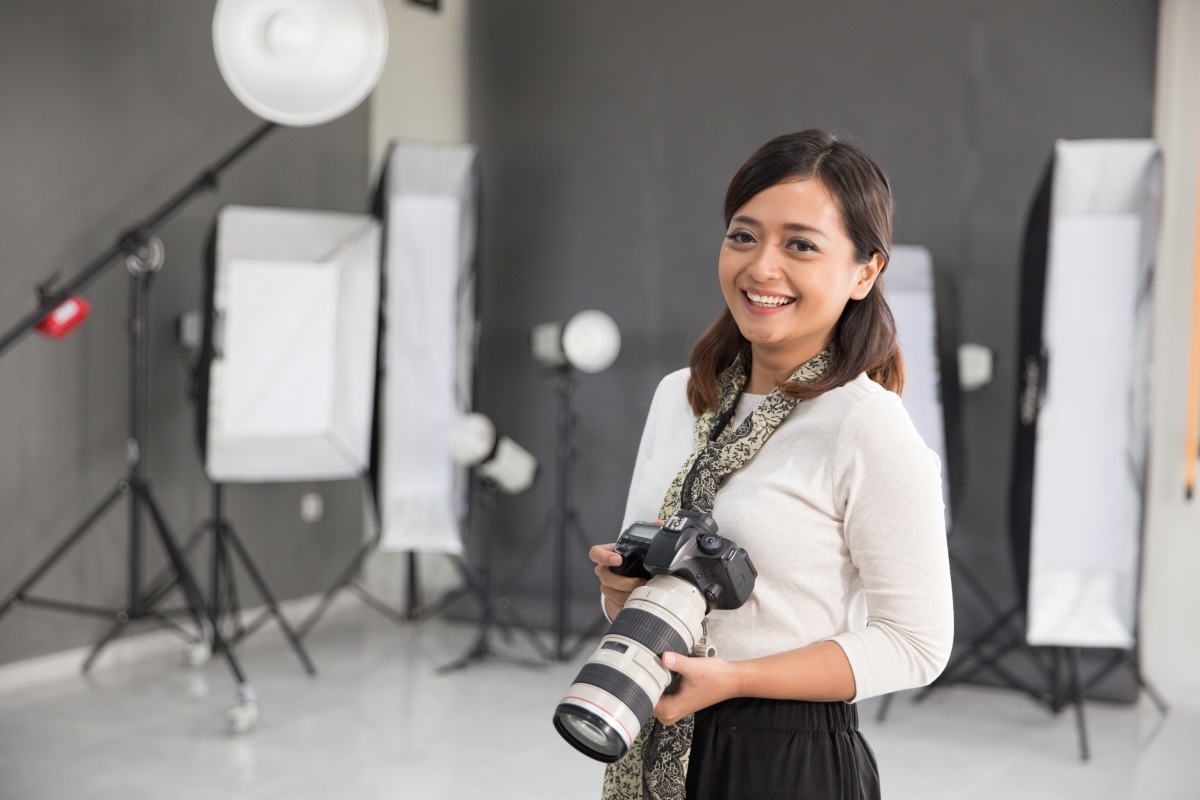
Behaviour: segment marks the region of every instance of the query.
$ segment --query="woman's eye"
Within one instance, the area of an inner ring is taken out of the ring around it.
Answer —
[[[754,240],[752,235],[744,231],[736,231],[727,235],[726,238],[730,241],[739,244],[748,244],[753,243]]]
[[[818,249],[811,241],[804,239],[794,239],[789,242],[789,247],[790,247],[801,252],[814,252]]]

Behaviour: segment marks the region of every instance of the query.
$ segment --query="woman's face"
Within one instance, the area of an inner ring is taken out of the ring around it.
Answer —
[[[731,221],[719,257],[719,276],[724,297],[743,335],[753,344],[755,355],[773,356],[791,369],[820,352],[828,342],[848,300],[867,296],[884,262],[878,253],[865,264],[856,263],[853,244],[844,231],[837,203],[819,180],[798,180],[779,184],[759,193],[738,210]]]

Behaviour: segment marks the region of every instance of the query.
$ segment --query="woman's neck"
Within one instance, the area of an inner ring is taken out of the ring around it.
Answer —
[[[751,394],[768,394],[780,384],[786,381],[796,369],[820,353],[828,343],[827,339],[784,347],[751,344],[752,361],[750,375],[743,392]]]

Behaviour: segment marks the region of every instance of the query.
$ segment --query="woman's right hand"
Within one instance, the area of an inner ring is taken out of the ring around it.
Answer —
[[[620,566],[623,560],[621,556],[615,552],[615,543],[593,546],[589,552],[590,559],[597,564],[595,571],[600,580],[605,606],[609,619],[614,619],[623,607],[633,590],[645,584],[643,579],[622,576],[612,572],[610,566]]]

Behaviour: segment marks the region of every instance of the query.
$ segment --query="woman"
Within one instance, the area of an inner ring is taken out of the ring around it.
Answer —
[[[779,136],[759,149],[735,175],[725,198],[726,233],[717,268],[727,307],[691,350],[688,368],[664,377],[653,398],[633,475],[625,522],[665,517],[681,507],[710,512],[724,534],[749,552],[759,574],[751,599],[738,610],[711,612],[706,637],[719,657],[664,653],[664,663],[683,677],[680,691],[662,698],[628,755],[606,771],[604,798],[690,798],[879,798],[875,757],[857,729],[857,700],[928,683],[942,670],[950,652],[953,622],[939,467],[936,456],[923,445],[900,401],[904,368],[880,278],[888,263],[893,204],[886,174],[862,149],[818,130]],[[622,559],[607,544],[593,548],[606,614],[614,618],[639,582],[610,572]]]

